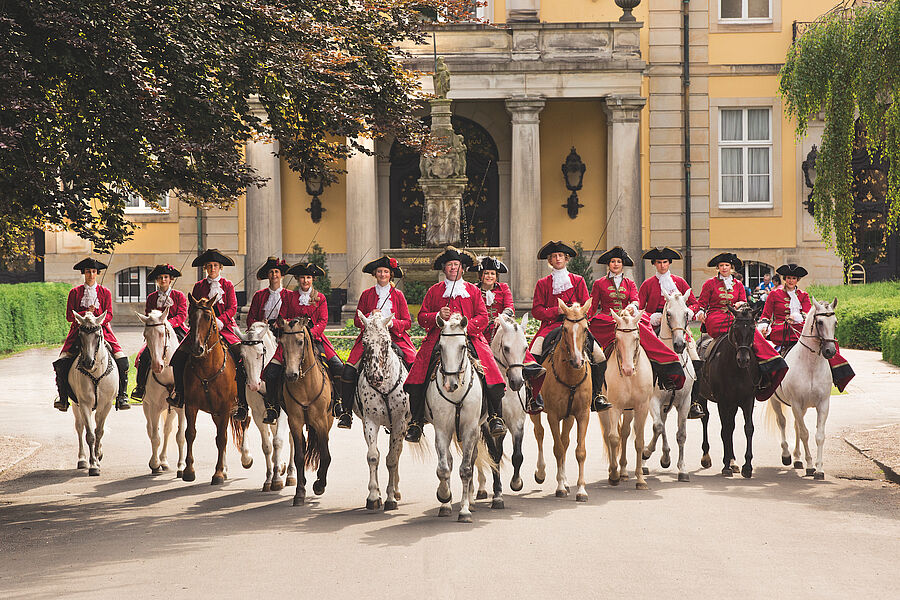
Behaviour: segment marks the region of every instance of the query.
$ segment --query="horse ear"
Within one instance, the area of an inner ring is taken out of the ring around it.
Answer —
[[[217,292],[214,296],[208,299],[208,306],[213,306],[217,303],[218,303],[219,298],[219,294]]]
[[[135,315],[140,319],[142,323],[146,325],[147,321],[149,317],[135,311]]]
[[[193,297],[192,293],[189,293],[188,295],[190,308],[193,308],[197,306],[197,300]]]
[[[386,328],[390,328],[394,319],[394,314],[392,313],[390,314],[382,317],[382,323]]]
[[[364,329],[369,326],[369,321],[365,315],[358,309],[357,312],[357,316],[363,324],[363,329]]]
[[[168,306],[167,305],[162,314],[161,322],[165,323],[168,319],[168,316],[170,307]]]
[[[529,322],[529,314],[527,311],[523,316],[520,323],[523,329],[527,330],[527,326]]]
[[[276,321],[276,326],[279,328],[284,328],[285,326],[285,321],[283,317],[279,315],[279,316]]]
[[[761,315],[764,308],[764,304],[762,304],[752,309],[752,313],[754,320],[758,320]]]
[[[833,301],[831,307],[833,311],[837,306],[838,304],[838,299],[836,296]]]
[[[460,326],[464,329],[466,329],[468,321],[468,319],[466,316],[462,316],[461,320],[460,321]]]
[[[83,316],[76,312],[73,315],[75,319],[79,326],[83,324],[84,320]]]
[[[593,297],[589,297],[585,304],[582,307],[582,313],[583,315],[587,315],[590,311],[593,301]]]
[[[610,313],[611,315],[614,319],[617,324],[621,322],[622,320],[620,316],[618,315],[614,309],[610,309]]]
[[[731,305],[726,305],[726,307],[730,314],[734,317],[736,317],[738,313],[737,312]]]
[[[692,290],[689,286],[681,295],[687,299],[692,294]]]
[[[561,310],[562,310],[564,314],[568,314],[568,306],[561,300],[563,299],[558,298],[558,305],[560,309]]]
[[[443,328],[445,324],[445,322],[439,313],[436,317],[436,323],[438,327]]]
[[[640,322],[645,312],[644,310],[639,310],[634,316],[637,322]]]
[[[233,328],[232,328],[237,337],[242,341],[247,341],[248,337],[245,333],[241,331],[240,327],[236,324],[235,324]]]
[[[105,320],[108,311],[104,311],[99,315],[97,315],[96,320],[99,324],[102,324]]]

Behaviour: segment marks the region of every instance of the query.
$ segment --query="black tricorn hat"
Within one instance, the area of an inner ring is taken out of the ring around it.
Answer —
[[[88,257],[74,265],[73,270],[75,270],[83,272],[88,269],[96,269],[97,271],[104,270],[108,268],[106,264],[95,259],[91,257]]]
[[[167,264],[158,264],[148,273],[147,278],[149,280],[154,280],[161,275],[168,275],[173,278],[181,277],[181,272],[176,269],[173,265]]]
[[[269,256],[266,262],[257,271],[257,280],[263,280],[267,279],[269,270],[274,269],[279,269],[283,276],[287,271],[289,267],[287,262],[274,256]]]
[[[647,251],[642,255],[642,259],[651,261],[652,262],[658,260],[667,260],[671,261],[683,259],[680,253],[673,249],[668,247],[656,247]]]
[[[570,246],[560,241],[549,241],[538,251],[538,259],[546,259],[553,253],[558,252],[562,252],[571,257],[577,256],[577,251]]]
[[[743,263],[736,254],[729,252],[723,252],[713,257],[708,263],[708,267],[717,267],[719,264],[724,262],[731,263],[735,269],[740,269],[743,267]]]
[[[196,257],[192,262],[192,267],[202,267],[211,262],[217,262],[224,266],[235,266],[234,260],[219,251],[218,249],[213,248],[205,251]]]
[[[610,259],[617,258],[622,260],[624,266],[634,266],[633,260],[623,248],[619,246],[615,246],[601,255],[596,262],[599,264],[609,264]]]
[[[789,263],[779,267],[776,271],[779,274],[783,276],[791,276],[801,278],[809,274],[805,268],[794,263]]]
[[[387,255],[383,255],[382,257],[368,263],[363,267],[362,272],[369,274],[374,276],[376,269],[381,267],[390,269],[394,277],[399,279],[403,277],[403,272],[396,259],[392,258]]]
[[[478,272],[480,273],[485,270],[494,270],[497,274],[508,273],[508,267],[501,261],[494,257],[484,256],[479,258],[479,262],[468,269],[470,271]]]
[[[291,268],[286,272],[297,277],[302,276],[309,276],[316,277],[323,276],[327,273],[318,265],[306,262],[300,262],[290,267]]]
[[[463,268],[467,268],[471,267],[475,264],[476,260],[473,254],[465,250],[460,250],[452,246],[448,246],[445,250],[434,259],[433,266],[433,270],[442,270],[444,265],[449,261],[456,260],[460,262]]]

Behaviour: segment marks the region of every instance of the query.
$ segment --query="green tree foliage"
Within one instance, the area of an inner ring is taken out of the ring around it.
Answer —
[[[93,243],[95,250],[107,252],[130,237],[134,227],[124,217],[125,200],[138,195],[152,205],[166,192],[176,189],[180,200],[196,206],[228,208],[248,186],[266,183],[243,161],[242,144],[253,137],[274,138],[280,142],[280,153],[294,171],[317,172],[334,181],[336,161],[352,150],[343,140],[390,134],[413,143],[420,132],[413,116],[418,88],[416,75],[403,67],[396,45],[403,40],[425,41],[425,27],[419,11],[427,8],[453,22],[472,7],[465,0],[44,0],[4,0],[0,24],[0,255],[26,252],[24,242],[35,227],[68,228]],[[264,122],[247,99],[257,96],[268,116]]]
[[[331,284],[327,262],[327,255],[323,248],[318,243],[314,243],[310,252],[307,256],[307,260],[310,264],[314,264],[324,269],[325,275],[319,277],[314,280],[314,285],[315,289],[327,297],[331,295]]]
[[[585,280],[588,290],[590,291],[594,282],[591,260],[586,256],[581,242],[573,242],[573,248],[577,251],[577,255],[569,261],[567,268],[570,272],[582,276]]]
[[[826,243],[834,237],[838,254],[847,263],[852,262],[854,253],[851,227],[854,211],[851,189],[852,173],[851,163],[857,114],[865,128],[866,143],[870,152],[880,152],[891,164],[888,180],[888,196],[890,203],[886,235],[895,230],[900,209],[900,152],[900,0],[887,1],[852,7],[847,2],[822,17],[795,41],[789,50],[781,73],[780,92],[785,102],[785,112],[795,119],[798,138],[806,134],[808,121],[824,112],[825,128],[816,164],[816,179],[813,192],[816,224]]]

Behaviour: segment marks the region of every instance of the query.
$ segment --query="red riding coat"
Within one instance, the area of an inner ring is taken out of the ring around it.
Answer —
[[[533,298],[532,315],[540,321],[541,325],[534,339],[545,336],[552,330],[562,325],[565,317],[559,313],[558,299],[561,299],[566,305],[570,306],[576,302],[583,305],[588,301],[589,296],[585,280],[580,276],[569,272],[569,277],[572,283],[573,287],[559,294],[554,294],[552,290],[552,274],[537,281]],[[529,350],[535,341],[532,340]]]
[[[221,302],[217,302],[214,306],[214,312],[223,325],[220,329],[220,333],[229,345],[239,343],[239,339],[233,331],[237,309],[237,303],[234,285],[222,276],[219,281],[224,295]],[[204,278],[196,283],[193,288],[191,294],[196,299],[209,298],[210,288],[209,282]],[[186,336],[180,344],[179,349],[190,344],[190,336]]]
[[[415,362],[416,351],[408,332],[412,325],[412,321],[404,294],[395,287],[391,287],[389,296],[394,317],[389,330],[391,339],[401,350],[407,363]],[[369,317],[374,311],[380,314],[377,292],[374,285],[361,293],[358,303],[358,311]],[[363,354],[362,331],[355,341],[348,359],[348,364],[357,366]],[[357,314],[353,319],[357,327],[362,329],[363,325]]]
[[[644,281],[640,287],[638,295],[639,308],[649,313],[662,312],[665,302],[665,297],[663,296],[658,278],[654,275]],[[673,281],[677,289],[683,294],[690,288],[689,284],[682,278],[675,275],[671,275]],[[699,304],[692,290],[686,300],[687,307],[695,313],[699,310]]]
[[[443,298],[445,284],[441,281],[429,288],[423,301],[418,317],[418,322],[428,332],[406,381],[409,384],[424,384],[426,379],[429,363],[441,331],[436,322],[437,315],[442,307],[449,306],[452,312],[460,313],[467,317],[467,336],[474,346],[479,360],[484,368],[484,374],[488,385],[504,384],[504,380],[494,359],[483,333],[488,321],[487,312],[479,289],[472,284],[462,281],[458,282],[464,285],[469,297]]]
[[[291,318],[290,311],[291,301],[291,296],[297,295],[297,292],[282,288],[281,293],[281,301],[278,312],[271,315],[264,314],[266,302],[269,296],[269,289],[265,288],[256,292],[252,298],[250,307],[247,314],[246,323],[248,328],[253,324],[260,321],[267,322],[270,320],[276,319],[280,316],[284,318]]]
[[[289,319],[306,317],[310,319],[309,325],[311,338],[321,343],[325,360],[329,360],[337,354],[324,332],[328,319],[327,297],[313,289],[310,298],[310,304],[304,305],[299,305],[300,292],[294,292],[289,296],[290,302],[286,304],[286,299],[283,295],[282,311],[285,319]],[[273,361],[279,364],[283,364],[283,348],[279,342]]]
[[[167,319],[175,330],[181,330],[183,334],[188,332],[187,317],[188,301],[186,295],[182,292],[173,288],[168,296],[172,303],[169,307],[169,311]],[[145,304],[145,315],[149,315],[152,310],[158,310],[157,302],[159,295],[159,291],[155,291],[148,295]]]
[[[70,290],[67,301],[66,318],[71,324],[70,329],[64,342],[61,352],[66,353],[70,352],[77,341],[79,326],[76,321],[74,315],[76,313],[83,316],[87,312],[87,308],[81,306],[81,301],[84,295],[84,283]],[[95,316],[107,311],[102,327],[104,339],[111,345],[114,354],[122,351],[121,347],[109,324],[113,317],[112,302],[112,296],[109,289],[97,283],[96,290],[98,307],[92,311]]]
[[[485,338],[489,343],[492,339],[495,328],[494,319],[507,308],[514,309],[514,301],[509,287],[506,283],[496,282],[492,290],[493,298],[493,302],[488,305],[487,298],[487,290],[483,290],[478,286],[486,307],[489,321],[484,333]]]

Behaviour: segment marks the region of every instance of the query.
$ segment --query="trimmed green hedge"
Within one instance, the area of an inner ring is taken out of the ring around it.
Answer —
[[[896,365],[900,365],[900,317],[893,317],[882,323],[880,338],[882,350],[883,359]]]
[[[0,352],[5,353],[33,344],[62,343],[69,330],[69,324],[65,318],[67,298],[71,286],[64,283],[40,283],[6,284],[0,285]]]
[[[900,282],[893,281],[851,286],[811,286],[807,291],[819,301],[830,301],[838,297],[836,337],[842,347],[870,350],[882,350],[882,326],[887,320],[900,316]]]

